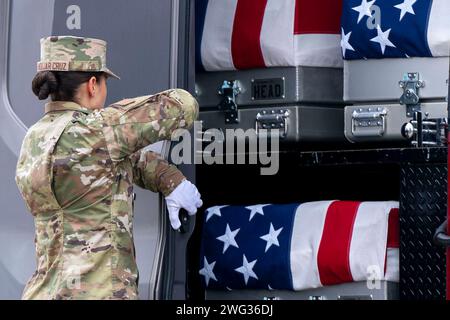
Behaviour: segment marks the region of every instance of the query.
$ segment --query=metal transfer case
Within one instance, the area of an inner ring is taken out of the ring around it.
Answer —
[[[281,141],[292,142],[324,142],[345,141],[343,124],[344,114],[342,97],[343,93],[343,81],[342,69],[338,68],[308,67],[298,66],[296,67],[280,67],[231,71],[198,73],[196,77],[196,93],[201,112],[200,119],[205,130],[214,128],[223,130],[228,129],[254,129],[257,136],[262,129],[278,129]]]
[[[399,284],[394,282],[380,281],[379,285],[375,288],[371,289],[366,282],[359,282],[347,283],[300,291],[261,290],[234,290],[230,291],[208,290],[205,293],[206,300],[397,300],[399,297]]]
[[[439,57],[437,58],[414,58],[355,60],[344,62],[344,100],[351,104],[345,108],[345,137],[352,142],[371,142],[404,141],[411,140],[413,145],[419,145],[438,146],[442,144],[442,139],[445,135],[447,111],[446,97],[448,88],[447,83],[450,57]]]

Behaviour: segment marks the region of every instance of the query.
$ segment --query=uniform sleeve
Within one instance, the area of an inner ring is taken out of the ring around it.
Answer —
[[[190,129],[198,116],[199,108],[198,104],[194,97],[188,92],[182,89],[171,89],[154,95],[139,97],[132,99],[126,99],[113,104],[102,111],[103,122],[104,121],[102,130],[105,137],[109,153],[113,161],[119,161],[150,144],[154,143],[161,140],[170,140],[173,132],[179,129]]]
[[[175,166],[170,164],[158,154],[154,152],[141,150],[129,156],[132,163],[133,169],[133,182],[142,188],[150,190],[154,192],[160,192],[165,196],[169,195],[185,178],[185,177]]]

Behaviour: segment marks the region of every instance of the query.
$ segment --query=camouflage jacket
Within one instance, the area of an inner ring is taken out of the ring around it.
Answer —
[[[16,182],[28,208],[34,217],[36,230],[35,241],[37,256],[37,270],[28,282],[23,294],[23,299],[137,299],[137,267],[135,259],[133,237],[133,184],[167,195],[185,178],[178,170],[154,153],[144,152],[142,148],[157,141],[171,138],[172,132],[179,128],[190,128],[198,114],[198,103],[188,92],[179,89],[165,91],[155,95],[123,100],[104,109],[90,110],[72,102],[51,102],[46,105],[44,117],[29,129],[23,142],[16,170]]]

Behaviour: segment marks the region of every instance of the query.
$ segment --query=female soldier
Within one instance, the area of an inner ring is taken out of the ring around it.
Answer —
[[[138,272],[135,258],[133,238],[133,183],[150,190],[162,192],[166,198],[172,227],[179,228],[178,210],[184,208],[193,215],[202,204],[197,188],[185,179],[181,172],[154,153],[141,150],[146,146],[164,139],[170,139],[173,132],[180,128],[190,129],[198,114],[198,103],[188,92],[180,89],[168,90],[154,95],[123,100],[103,109],[107,93],[106,77],[119,78],[106,67],[106,42],[95,39],[66,36],[41,39],[41,60],[38,64],[38,72],[32,83],[33,92],[42,100],[50,96],[53,101],[45,105],[45,116],[29,129],[23,143],[16,170],[16,182],[29,210],[34,216],[36,232],[37,269],[24,290],[23,299],[138,299],[137,282]]]

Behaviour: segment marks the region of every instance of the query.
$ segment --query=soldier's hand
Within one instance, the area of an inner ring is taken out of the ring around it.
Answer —
[[[194,215],[197,211],[203,204],[200,193],[198,191],[195,185],[188,180],[184,180],[165,198],[168,210],[169,218],[171,225],[173,229],[178,230],[181,226],[181,222],[179,218],[179,212],[181,208],[185,209],[189,215]]]

